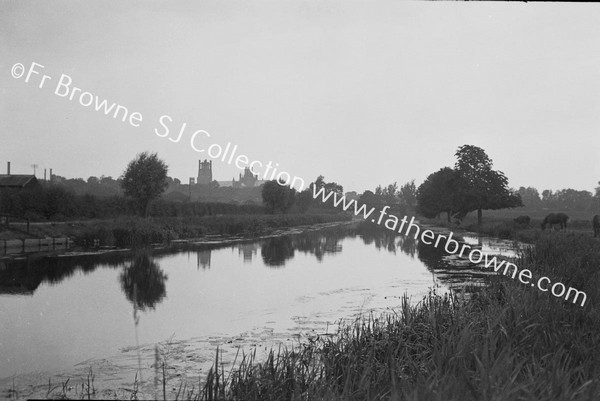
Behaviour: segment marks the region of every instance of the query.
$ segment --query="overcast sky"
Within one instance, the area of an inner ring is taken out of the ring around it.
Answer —
[[[303,1],[66,2],[0,1],[0,173],[5,173],[6,161],[12,161],[12,173],[31,173],[31,164],[38,164],[38,178],[46,167],[65,177],[119,176],[135,154],[147,150],[155,152],[169,165],[169,174],[184,181],[197,174],[198,159],[210,158],[193,150],[189,139],[195,130],[207,131],[196,136],[198,148],[230,142],[251,160],[279,163],[279,168],[311,182],[319,173],[351,190],[361,191],[383,184],[416,180],[417,185],[438,168],[454,165],[456,148],[466,143],[482,147],[506,176],[511,187],[534,186],[539,190],[568,188],[593,190],[600,178],[600,4],[506,3]],[[78,93],[73,100],[54,94],[62,73],[72,77],[72,86],[143,115],[138,127],[81,105]],[[214,179],[229,180],[240,172],[235,166],[216,160],[212,163]],[[26,74],[16,80],[10,75],[14,64],[23,63]],[[28,81],[24,81],[32,62],[45,66]],[[168,138],[158,121],[162,115],[170,116]],[[171,142],[184,122],[188,127],[179,143]],[[51,77],[39,88],[43,73]]]

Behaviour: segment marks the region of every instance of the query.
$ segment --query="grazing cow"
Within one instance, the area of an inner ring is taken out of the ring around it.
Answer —
[[[560,229],[566,229],[567,227],[567,222],[569,221],[569,217],[566,214],[562,213],[552,213],[548,215],[544,218],[541,227],[543,231],[548,223],[552,229],[555,224],[560,224]]]
[[[529,216],[519,216],[513,220],[514,222],[515,223],[522,226],[529,226],[531,220]]]
[[[592,223],[594,231],[594,237],[596,237],[600,236],[600,217],[599,215],[595,215],[593,218]]]

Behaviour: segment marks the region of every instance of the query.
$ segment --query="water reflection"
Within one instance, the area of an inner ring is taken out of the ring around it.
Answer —
[[[457,273],[466,278],[479,276],[473,265],[445,253],[442,246],[436,247],[421,243],[412,236],[401,236],[374,224],[362,223],[352,226],[340,226],[259,240],[245,242],[232,245],[228,243],[218,243],[207,245],[179,244],[174,247],[141,251],[129,251],[90,255],[85,254],[62,257],[58,254],[50,255],[32,254],[17,258],[0,259],[0,295],[20,295],[31,296],[43,282],[55,285],[71,277],[78,271],[89,274],[101,266],[105,268],[123,268],[120,279],[122,289],[130,302],[134,303],[141,309],[152,308],[165,297],[165,282],[167,278],[160,268],[158,260],[163,257],[187,251],[192,255],[196,254],[196,264],[198,269],[209,269],[211,265],[211,252],[217,249],[230,248],[243,258],[244,263],[252,263],[259,250],[263,263],[270,267],[284,267],[287,261],[294,258],[296,251],[312,255],[321,263],[327,255],[333,255],[343,251],[342,242],[346,237],[358,237],[366,245],[395,254],[400,252],[413,258],[417,257],[430,271],[446,275],[450,271]],[[464,241],[472,246],[482,246],[481,238],[465,236]],[[496,251],[492,242],[487,241],[483,246],[483,251]],[[501,244],[503,250],[510,244]],[[454,236],[460,243],[464,240]],[[134,295],[134,283],[137,288]],[[445,281],[448,277],[440,277]]]
[[[10,366],[0,365],[0,378],[41,366],[45,369],[77,363],[91,355],[105,355],[112,350],[131,346],[131,309],[133,313],[136,346],[161,341],[176,332],[180,338],[210,338],[216,335],[236,336],[249,330],[257,330],[256,338],[262,338],[265,328],[283,333],[305,333],[328,328],[327,324],[371,308],[379,310],[396,307],[398,298],[405,291],[420,298],[433,285],[442,284],[446,287],[459,280],[473,280],[481,269],[463,265],[442,249],[417,243],[413,237],[403,237],[374,225],[356,224],[335,228],[315,229],[292,235],[239,242],[212,240],[202,244],[174,243],[172,247],[141,251],[115,251],[105,254],[61,256],[57,254],[14,256],[0,260],[0,360],[11,360]],[[490,247],[488,241],[483,240],[484,250]],[[462,240],[477,242],[465,236]]]
[[[443,247],[436,247],[419,242],[417,246],[418,254],[418,259],[423,262],[430,271],[434,271],[447,268],[447,262],[443,259],[446,254]]]
[[[125,267],[119,278],[123,290],[128,300],[134,304],[134,307],[140,310],[153,309],[166,295],[166,284],[167,276],[160,268],[158,264],[154,262],[149,250],[136,250],[129,265]]]
[[[205,269],[210,268],[211,264],[211,249],[205,249],[197,251],[197,268],[200,269],[200,268]]]
[[[243,255],[243,259],[244,263],[251,263],[253,259],[253,257],[257,255],[258,247],[259,249],[259,244],[255,243],[246,243],[238,245],[238,253],[239,255]]]
[[[269,266],[274,267],[280,267],[284,266],[286,260],[293,258],[294,254],[294,246],[290,237],[288,236],[283,236],[281,237],[277,237],[266,240],[262,245],[261,250],[261,255],[264,263]]]
[[[71,277],[78,271],[88,274],[94,271],[100,266],[115,268],[123,266],[125,262],[123,255],[117,253],[98,255],[74,255],[70,257],[49,256],[42,254],[29,254],[16,258],[7,258],[0,261],[0,295],[32,295],[43,282],[54,286]]]
[[[378,249],[382,249],[395,254],[398,250],[412,258],[415,257],[417,250],[417,241],[411,236],[402,236],[374,224],[362,223],[357,227],[356,232],[362,239],[365,245],[375,244],[373,245]]]
[[[339,228],[319,232],[307,232],[295,237],[294,246],[301,252],[315,255],[316,258],[320,263],[323,259],[325,254],[334,254],[342,251],[341,240],[351,234],[349,231]]]

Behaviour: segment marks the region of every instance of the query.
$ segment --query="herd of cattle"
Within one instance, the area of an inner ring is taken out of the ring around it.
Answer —
[[[552,229],[555,225],[559,225],[561,229],[566,229],[569,218],[567,214],[561,213],[549,213],[543,220],[541,225],[542,231],[548,226]],[[600,215],[595,215],[592,220],[592,224],[594,232],[594,237],[600,236]],[[522,226],[529,226],[531,221],[530,216],[520,216],[514,219],[515,223]]]

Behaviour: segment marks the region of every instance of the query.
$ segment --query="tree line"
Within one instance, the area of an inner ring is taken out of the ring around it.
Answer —
[[[44,184],[37,188],[23,190],[5,189],[0,191],[0,212],[29,218],[35,221],[50,220],[57,221],[77,219],[112,218],[131,215],[140,214],[139,206],[132,200],[121,195],[109,196],[99,196],[87,194],[79,195],[59,186]],[[222,215],[265,214],[265,209],[262,205],[240,204],[217,202],[181,202],[164,199],[155,199],[149,203],[147,214],[158,217],[195,217]]]
[[[483,149],[472,145],[462,145],[456,152],[457,161],[454,168],[445,167],[432,174],[417,188],[413,180],[404,184],[399,189],[396,182],[385,187],[379,186],[373,192],[369,190],[360,195],[353,193],[345,193],[347,201],[354,199],[370,208],[379,209],[386,205],[390,207],[391,213],[402,214],[417,213],[426,217],[436,217],[445,212],[449,221],[453,217],[461,219],[470,212],[477,211],[479,224],[481,223],[483,210],[518,207],[523,205],[520,194],[508,187],[508,178],[500,171],[494,170],[492,162]],[[270,212],[284,212],[296,204],[326,208],[334,208],[332,196],[325,202],[312,199],[313,188],[323,188],[338,195],[338,200],[343,194],[343,187],[336,183],[326,183],[321,175],[306,189],[298,194],[294,189],[281,185],[275,181],[266,183],[263,190],[263,201]]]
[[[520,187],[517,191],[522,199],[525,209],[530,210],[552,210],[575,211],[588,211],[594,213],[600,212],[600,181],[593,194],[584,190],[564,189],[554,192],[551,190],[545,190],[540,194],[536,188],[532,187]]]
[[[163,216],[199,216],[219,214],[286,213],[305,213],[309,210],[336,210],[331,196],[326,203],[313,198],[313,190],[324,188],[327,193],[334,192],[338,197],[345,196],[347,201],[354,200],[371,208],[379,209],[386,205],[391,207],[391,212],[401,214],[419,214],[426,217],[437,217],[445,213],[449,222],[452,217],[462,219],[468,212],[477,211],[479,223],[483,210],[522,207],[532,210],[538,209],[600,211],[600,185],[593,196],[590,192],[567,189],[554,192],[546,190],[540,195],[534,187],[521,187],[517,191],[508,187],[508,178],[500,171],[494,170],[492,161],[482,148],[471,145],[462,145],[455,153],[457,160],[453,168],[445,167],[429,175],[418,188],[413,180],[398,187],[397,182],[384,186],[379,185],[374,191],[367,190],[360,194],[353,192],[343,193],[343,186],[335,182],[327,182],[321,175],[305,189],[299,192],[274,180],[266,182],[260,189],[263,205],[246,204],[242,205],[219,202],[197,202],[168,200],[161,196],[167,188],[181,183],[167,175],[168,166],[154,154],[143,152],[130,162],[119,179],[90,177],[87,183],[81,179],[67,180],[55,175],[51,183],[44,183],[39,187],[25,190],[3,189],[0,193],[0,212],[41,219],[98,218],[133,214]],[[82,193],[84,187],[96,189]]]

